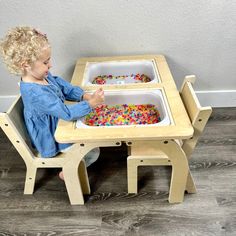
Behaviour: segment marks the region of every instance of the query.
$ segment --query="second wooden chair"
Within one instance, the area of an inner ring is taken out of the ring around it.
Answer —
[[[180,91],[180,95],[193,126],[194,130],[193,137],[187,140],[174,140],[177,144],[181,146],[187,158],[189,159],[195,147],[200,136],[203,131],[208,120],[212,112],[211,107],[202,107],[193,89],[192,85],[195,81],[195,76],[186,76]],[[130,155],[127,160],[128,184],[128,193],[138,193],[138,166],[172,166],[178,164],[178,162],[172,162],[170,158],[162,152],[155,146],[155,142],[150,141],[145,144],[145,147],[138,145],[132,145],[130,148]],[[196,188],[190,171],[189,169],[188,176],[185,190],[190,193],[196,193]],[[179,202],[182,200],[174,200],[179,198],[174,198],[175,193],[174,191],[170,193],[174,196],[169,196],[169,202]],[[174,176],[172,174],[172,179]]]

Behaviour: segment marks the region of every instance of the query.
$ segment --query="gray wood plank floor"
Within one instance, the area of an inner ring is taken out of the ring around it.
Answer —
[[[37,177],[37,182],[34,195],[23,195],[25,172],[25,166],[21,158],[0,129],[0,235],[36,235],[40,236],[53,235],[109,235],[146,235],[150,236],[159,235],[236,235],[236,112],[236,108],[218,108],[213,110],[213,113],[190,161],[190,167],[198,189],[197,194],[186,194],[183,204],[169,204],[167,200],[171,169],[167,167],[141,167],[139,171],[139,194],[127,194],[126,159],[127,153],[125,147],[107,148],[102,148],[102,155],[97,162],[88,168],[92,194],[86,197],[86,204],[82,206],[70,206],[64,183],[57,176],[59,170],[39,170]]]

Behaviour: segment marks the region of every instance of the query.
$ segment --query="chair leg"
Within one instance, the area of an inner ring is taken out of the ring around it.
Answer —
[[[25,181],[24,194],[33,194],[34,190],[35,182],[36,178],[37,168],[34,166],[26,166],[26,176]]]
[[[83,159],[80,163],[79,168],[79,177],[81,184],[81,186],[83,194],[90,194],[91,190],[90,192],[90,186],[88,178],[87,170],[86,165],[84,160]]]
[[[129,159],[129,157],[128,156],[127,163],[127,171],[128,171],[127,175],[128,187],[128,193],[137,193],[138,187],[138,165],[137,165],[135,160]]]
[[[196,189],[195,183],[194,183],[192,175],[190,171],[189,171],[187,179],[186,187],[186,191],[189,193],[196,193],[197,192]]]

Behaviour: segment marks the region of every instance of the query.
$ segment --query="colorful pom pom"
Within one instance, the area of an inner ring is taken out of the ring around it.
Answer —
[[[155,124],[159,122],[160,122],[160,115],[155,105],[151,104],[144,104],[136,105],[132,104],[112,105],[114,106],[104,104],[94,108],[93,112],[89,113],[85,118],[85,124],[91,126],[102,126],[125,125],[134,125]]]
[[[115,82],[116,80],[129,81],[145,83],[150,82],[151,80],[147,75],[143,74],[141,75],[138,73],[139,74],[123,75],[116,76],[112,75],[100,75],[93,79],[92,84],[103,84],[110,83],[111,81]]]

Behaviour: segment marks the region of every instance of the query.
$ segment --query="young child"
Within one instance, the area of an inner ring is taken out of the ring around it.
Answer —
[[[0,41],[0,50],[3,60],[10,72],[21,77],[20,86],[20,90],[24,106],[24,116],[27,129],[33,145],[44,158],[49,158],[53,157],[58,153],[68,148],[73,144],[63,144],[56,142],[54,135],[57,125],[58,119],[71,120],[75,120],[90,113],[93,108],[104,102],[104,93],[102,89],[99,89],[92,94],[86,94],[80,87],[74,86],[59,77],[53,75],[48,71],[51,67],[51,47],[46,35],[36,29],[29,27],[17,27],[12,29],[6,34],[5,38]],[[96,161],[99,155],[99,149],[94,149],[85,156],[87,166]],[[64,103],[65,100],[77,101],[77,103],[68,106]],[[59,175],[63,180],[62,171]]]

